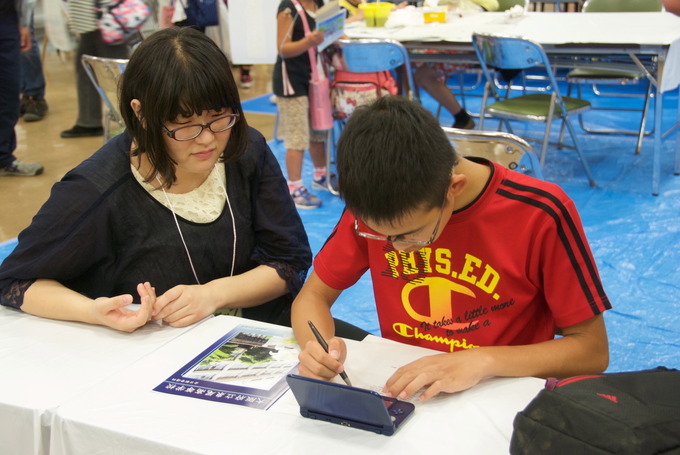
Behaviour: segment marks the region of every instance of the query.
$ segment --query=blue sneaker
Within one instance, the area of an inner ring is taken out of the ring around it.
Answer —
[[[326,175],[322,176],[320,180],[313,180],[312,185],[312,189],[333,192],[330,190],[337,191],[338,187],[337,177],[335,174],[331,174],[330,181],[330,187],[328,179]]]
[[[319,198],[309,193],[307,189],[303,185],[297,189],[291,194],[297,208],[300,209],[313,209],[321,207],[322,202]]]

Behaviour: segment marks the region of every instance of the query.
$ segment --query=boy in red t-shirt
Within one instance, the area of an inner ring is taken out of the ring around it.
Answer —
[[[386,382],[384,393],[406,399],[424,387],[421,399],[426,400],[440,392],[450,393],[467,389],[487,376],[513,376],[560,377],[601,372],[608,366],[608,341],[602,313],[611,307],[601,283],[575,205],[559,187],[480,159],[458,157],[434,117],[418,104],[392,95],[354,112],[338,143],[339,192],[348,207],[314,262],[314,271],[292,305],[292,325],[301,348],[300,373],[329,380],[343,370],[346,351],[343,341],[336,337],[330,308],[342,291],[354,284],[368,269],[371,274],[382,337],[444,352],[403,366]],[[328,342],[330,355],[314,340],[306,321],[312,320]]]

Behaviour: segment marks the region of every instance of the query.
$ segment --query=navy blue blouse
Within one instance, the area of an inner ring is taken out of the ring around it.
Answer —
[[[159,295],[178,284],[197,284],[171,212],[142,188],[131,172],[129,157],[131,138],[124,133],[111,140],[92,156],[65,175],[52,189],[51,195],[28,227],[18,237],[18,245],[0,267],[0,304],[20,309],[26,289],[38,278],[52,279],[88,297],[113,296],[128,293],[137,297],[136,284],[149,281]],[[288,191],[279,165],[261,134],[252,128],[249,132],[250,143],[247,151],[237,162],[226,164],[226,186],[234,214],[237,235],[234,274],[240,274],[264,264],[273,267],[287,283],[290,293],[271,302],[243,310],[244,317],[282,324],[289,324],[290,304],[302,285],[311,262],[311,252],[303,225]],[[226,205],[222,213],[213,223],[195,223],[177,216],[199,279],[202,283],[230,275],[233,247],[232,220]]]

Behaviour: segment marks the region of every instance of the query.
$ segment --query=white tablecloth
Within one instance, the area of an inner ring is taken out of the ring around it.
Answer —
[[[589,45],[610,45],[625,48],[625,44],[631,44],[658,48],[669,47],[666,66],[661,79],[661,92],[675,89],[680,83],[680,17],[666,12],[654,13],[529,13],[513,18],[506,14],[489,12],[458,15],[454,13],[449,14],[447,23],[413,24],[413,16],[399,20],[400,11],[396,11],[396,21],[392,16],[385,27],[372,28],[364,26],[361,22],[350,23],[346,28],[346,34],[353,38],[390,38],[401,42],[416,41],[442,41],[454,43],[471,43],[472,32],[489,33],[525,37],[545,45],[582,44],[585,48]]]
[[[514,415],[527,404],[543,386],[544,380],[532,378],[508,379],[491,379],[466,392],[437,398],[417,405],[415,413],[394,436],[390,437],[301,417],[293,396],[289,391],[268,411],[157,392],[151,390],[242,321],[236,318],[221,316],[204,322],[193,330],[170,342],[60,407],[53,423],[51,454],[70,455],[101,453],[142,454],[222,454],[231,453],[264,454],[301,454],[317,452],[347,455],[386,453],[414,454],[445,451],[460,453],[507,453]],[[348,342],[347,372],[355,384],[366,386],[381,383],[399,366],[432,351],[412,347],[371,336],[362,342]]]
[[[0,455],[46,454],[49,444],[51,420],[58,406],[70,400],[189,329],[176,329],[151,323],[130,334],[103,327],[43,319],[0,306],[0,363],[2,372],[0,376]]]

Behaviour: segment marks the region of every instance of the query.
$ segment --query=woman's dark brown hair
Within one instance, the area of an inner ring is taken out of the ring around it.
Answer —
[[[227,58],[214,42],[204,34],[189,27],[161,29],[147,38],[135,49],[123,74],[120,85],[119,98],[120,111],[128,131],[137,146],[132,155],[146,154],[156,174],[162,178],[165,186],[170,187],[175,181],[175,164],[165,149],[163,125],[181,116],[199,115],[205,110],[217,110],[230,109],[241,116],[232,129],[229,141],[221,156],[221,161],[230,162],[238,160],[248,147],[248,126],[242,111],[237,87]],[[130,106],[133,98],[141,102],[141,111],[138,116]],[[153,174],[144,178],[153,178]]]

